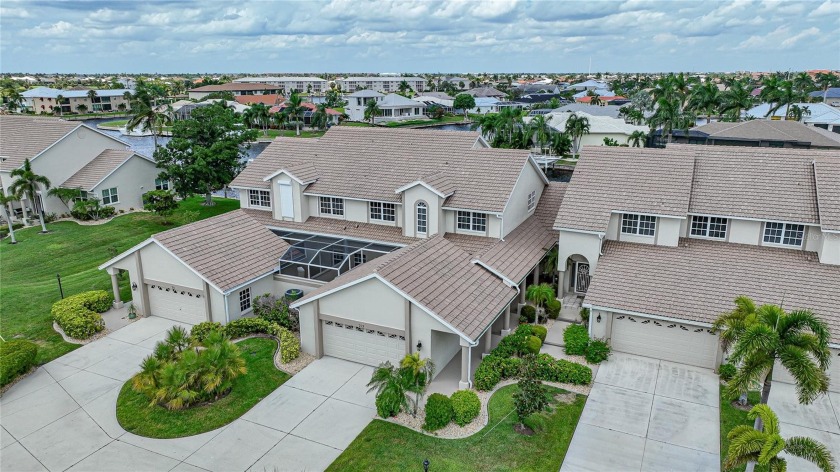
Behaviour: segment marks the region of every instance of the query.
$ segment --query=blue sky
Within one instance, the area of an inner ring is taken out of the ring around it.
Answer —
[[[26,1],[2,0],[0,7],[0,72],[120,73],[231,72],[257,73],[306,72],[587,72],[591,58],[593,71],[633,72],[840,69],[840,0],[782,1],[660,1],[441,0],[330,0],[306,1],[232,0],[116,0]]]

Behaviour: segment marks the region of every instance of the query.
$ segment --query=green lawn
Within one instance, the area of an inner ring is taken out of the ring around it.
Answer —
[[[266,135],[261,129],[259,132],[258,140],[262,141],[267,140],[272,140],[279,136],[288,137],[313,138],[322,136],[326,131],[316,130],[301,130],[300,136],[297,136],[295,130],[286,130],[268,129]]]
[[[137,213],[120,216],[103,225],[81,226],[74,222],[57,222],[46,225],[51,233],[43,235],[38,233],[39,226],[17,231],[18,245],[8,245],[9,238],[0,242],[0,335],[7,340],[17,337],[22,337],[35,341],[39,346],[37,362],[43,364],[79,347],[63,341],[60,335],[53,331],[50,308],[60,297],[55,274],[60,274],[65,295],[96,289],[111,290],[110,278],[105,271],[98,270],[97,266],[115,255],[132,247],[151,235],[177,225],[184,211],[199,211],[199,218],[205,218],[239,208],[239,201],[231,199],[213,199],[218,203],[210,208],[201,205],[205,197],[195,197],[183,201],[179,210],[171,219],[174,224],[167,226],[161,224],[160,218],[148,213]],[[124,300],[130,297],[130,289],[123,287]]]
[[[729,442],[726,435],[735,427],[742,424],[753,425],[753,422],[747,418],[747,412],[733,407],[730,401],[724,393],[724,387],[721,385],[720,394],[720,449],[721,463],[722,465],[728,449]],[[750,392],[748,396],[748,401],[750,405],[754,405],[760,402],[760,396],[759,392]],[[766,467],[757,465],[755,469],[758,472],[767,472]],[[736,472],[745,471],[745,466],[732,470]]]
[[[121,127],[126,126],[129,120],[113,120],[115,121],[111,121],[100,123],[99,126],[108,127]]]
[[[491,398],[489,406],[490,421],[485,428],[468,438],[454,440],[431,437],[398,425],[380,420],[372,421],[328,469],[332,471],[357,470],[422,470],[422,464],[427,458],[430,462],[429,471],[494,471],[525,470],[540,471],[559,470],[586,401],[586,397],[578,395],[574,403],[553,405],[553,411],[530,417],[527,422],[537,433],[531,437],[516,433],[513,428],[517,420],[513,405],[512,395],[519,387],[512,385],[501,388]],[[552,388],[552,393],[559,393],[563,391]]]
[[[123,386],[117,401],[117,418],[121,426],[128,431],[141,436],[156,438],[174,438],[194,435],[213,430],[229,423],[238,418],[291,377],[275,367],[273,359],[277,344],[275,340],[264,338],[251,338],[238,343],[246,362],[248,373],[234,380],[232,389],[228,395],[213,403],[180,410],[173,411],[157,405],[150,406],[148,398],[144,395],[133,391],[130,380]]]

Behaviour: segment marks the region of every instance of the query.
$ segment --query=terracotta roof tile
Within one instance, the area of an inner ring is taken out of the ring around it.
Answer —
[[[750,120],[737,123],[717,122],[711,123],[694,128],[691,130],[705,134],[710,138],[718,139],[780,141],[808,144],[814,147],[831,148],[840,148],[840,135],[816,127],[808,126],[798,122],[775,120]]]
[[[136,154],[132,151],[124,150],[106,149],[68,179],[59,185],[59,187],[68,188],[76,188],[87,191],[93,190],[94,186]],[[138,154],[136,158],[141,159],[151,160]]]
[[[819,211],[819,218],[822,229],[829,231],[840,231],[840,159],[836,158],[821,157],[814,160],[814,164],[816,183],[816,188]]]
[[[370,223],[365,223],[321,217],[311,217],[305,222],[301,223],[290,221],[283,221],[274,219],[270,211],[249,209],[243,209],[243,211],[266,227],[334,236],[343,238],[345,237],[377,242],[407,245],[417,241],[417,239],[403,236],[402,229],[397,227]]]
[[[0,169],[9,170],[20,167],[26,159],[31,159],[77,128],[83,125],[79,122],[72,122],[54,118],[27,116],[0,115],[0,157],[6,158],[0,164]]]
[[[782,304],[786,310],[809,309],[822,317],[829,325],[834,343],[840,342],[840,266],[820,263],[816,253],[796,250],[693,239],[681,239],[677,248],[613,241],[607,241],[584,302],[596,306],[708,323],[713,322],[719,314],[732,310],[734,298],[741,295],[749,296],[759,304]]]

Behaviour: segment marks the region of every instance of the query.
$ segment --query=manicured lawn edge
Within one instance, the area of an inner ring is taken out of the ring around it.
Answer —
[[[513,426],[518,421],[514,412],[512,395],[517,389],[517,385],[508,385],[498,389],[491,397],[488,405],[489,421],[485,427],[469,437],[458,439],[444,439],[427,435],[388,421],[374,419],[327,470],[422,470],[422,464],[427,458],[430,462],[430,470],[440,471],[487,470],[558,470],[564,459],[587,398],[578,394],[572,404],[553,404],[551,412],[531,416],[526,423],[538,433],[533,436],[524,436],[514,431]],[[548,387],[553,394],[566,393],[561,389]]]
[[[164,439],[192,436],[213,430],[228,424],[240,417],[291,377],[277,368],[274,361],[279,344],[275,338],[256,337],[242,340],[236,343],[242,351],[248,370],[247,374],[234,380],[232,391],[223,398],[211,404],[198,406],[184,410],[172,411],[157,405],[149,406],[149,401],[144,395],[133,391],[131,387],[131,380],[125,383],[119,395],[116,408],[118,421],[123,428],[131,433],[146,437]]]
[[[721,470],[723,470],[723,463],[727,453],[729,442],[726,435],[735,427],[743,424],[752,426],[754,422],[747,418],[748,411],[739,409],[732,406],[730,399],[725,395],[724,390],[725,386],[721,384],[720,389],[720,454]],[[748,397],[749,408],[760,402],[760,396],[759,392],[749,392]],[[756,464],[755,472],[766,472],[767,468]],[[745,470],[744,466],[731,470],[734,472],[740,472]]]

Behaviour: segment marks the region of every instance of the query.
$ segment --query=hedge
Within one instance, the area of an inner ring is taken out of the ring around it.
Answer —
[[[206,337],[210,332],[215,331],[220,331],[224,332],[224,328],[221,323],[215,322],[211,322],[207,321],[194,325],[191,329],[190,334],[192,338],[193,338],[200,343],[203,342]]]
[[[470,390],[460,390],[453,393],[451,397],[455,423],[460,426],[464,426],[472,421],[479,415],[481,408],[481,403],[476,393]]]
[[[587,328],[582,325],[572,324],[565,329],[563,335],[565,347],[565,353],[569,355],[584,355],[590,340]]]
[[[232,339],[242,338],[254,334],[265,334],[276,336],[280,342],[281,362],[288,363],[300,356],[300,342],[291,331],[277,324],[261,318],[241,318],[225,325],[215,322],[203,322],[193,326],[191,330],[191,336],[200,342],[212,331],[221,331]]]
[[[532,326],[530,327],[532,335],[538,337],[543,344],[547,336],[547,328],[544,326],[538,325],[536,326]]]
[[[562,304],[559,300],[553,299],[548,301],[546,305],[546,314],[549,319],[558,319],[562,306]]]
[[[253,334],[265,334],[276,335],[280,326],[261,318],[241,318],[225,325],[224,330],[227,335],[232,339],[241,338]]]
[[[588,363],[594,364],[598,364],[608,359],[611,351],[610,346],[605,342],[601,340],[591,340],[585,350],[585,357]]]
[[[435,431],[448,425],[453,420],[454,414],[452,400],[445,395],[438,393],[433,393],[428,397],[425,407],[425,421],[423,428],[429,431]]]
[[[51,314],[56,323],[60,326],[66,335],[76,339],[86,339],[103,330],[105,325],[103,320],[99,313],[107,311],[111,307],[112,301],[111,295],[103,289],[76,294],[54,303],[51,309]]]
[[[524,305],[520,310],[520,317],[524,317],[528,323],[532,323],[535,321],[536,313],[536,307],[529,305]]]
[[[283,363],[287,363],[299,357],[300,353],[300,342],[289,329],[280,326],[278,332],[278,337],[280,341],[281,360]]]
[[[35,343],[24,339],[14,339],[0,343],[0,387],[7,385],[19,376],[27,372],[35,363],[38,347]]]

